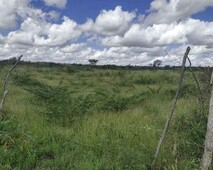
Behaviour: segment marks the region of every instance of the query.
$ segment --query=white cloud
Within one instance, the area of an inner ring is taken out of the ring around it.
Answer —
[[[146,27],[142,24],[133,24],[130,28],[124,35],[125,36],[111,36],[106,37],[101,40],[103,45],[108,46],[130,46],[149,47],[151,48],[157,46],[179,45],[183,44],[204,45],[209,45],[213,44],[213,30],[211,29],[213,26],[213,22],[206,22],[198,20],[192,19],[187,19],[187,20],[177,23],[179,22],[174,22],[170,24],[155,24],[151,26]]]
[[[48,6],[54,6],[60,8],[64,8],[66,6],[67,0],[44,0],[45,4]]]
[[[63,17],[63,21],[64,20],[61,24],[47,24],[48,28],[47,33],[43,36],[35,35],[35,44],[38,45],[62,45],[69,41],[73,41],[77,39],[81,35],[81,31],[78,28],[78,26],[76,22],[72,20],[67,17]]]
[[[66,46],[62,48],[61,49],[62,52],[67,53],[72,53],[77,52],[84,49],[85,47],[86,49],[86,44],[85,43],[82,43],[78,44],[73,44]]]
[[[38,19],[32,18],[28,17],[30,18],[26,18],[22,23],[21,26],[20,31],[28,33],[31,33],[35,35],[45,35],[47,34],[49,30],[48,30],[50,26],[50,23],[48,23],[44,20],[39,18]]]
[[[8,36],[8,41],[10,44],[14,44],[29,45],[33,45],[33,40],[34,42],[33,37],[33,35],[31,33],[19,32],[11,32]]]
[[[0,25],[0,30],[7,30],[12,28],[13,29],[18,27],[18,23],[23,21],[24,20],[29,17],[31,18],[40,19],[51,21],[57,21],[60,15],[58,12],[54,11],[47,12],[47,13],[42,11],[41,9],[31,7],[30,2],[33,0],[0,0],[0,16],[1,20]]]
[[[12,57],[16,57],[23,54],[25,60],[38,61],[47,61],[63,63],[77,63],[88,64],[88,59],[99,59],[98,64],[105,64],[128,65],[128,64],[135,65],[147,65],[152,64],[154,60],[159,59],[163,61],[163,65],[180,65],[185,51],[187,46],[185,45],[181,46],[177,48],[157,47],[150,48],[136,47],[114,47],[106,48],[102,50],[96,50],[88,46],[84,43],[75,44],[71,44],[64,47],[54,46],[29,46],[18,44],[9,44],[0,44],[0,59],[8,58]],[[189,56],[193,62],[193,66],[197,65],[213,65],[213,61],[211,57],[213,54],[213,48],[209,48],[206,46],[196,46],[190,45],[191,51]]]
[[[0,19],[1,17],[0,25],[0,29],[3,29],[12,28],[16,27],[17,21],[17,14],[22,12],[27,6],[30,0],[0,0]]]
[[[38,46],[44,45],[51,46],[62,45],[70,41],[74,41],[75,40],[81,35],[81,31],[78,29],[77,24],[76,22],[68,18],[69,17],[64,17],[63,19],[64,21],[60,24],[53,24],[49,23],[42,19],[37,19],[27,18],[21,25],[21,26],[20,30],[14,31],[9,33],[7,38],[7,42],[11,44],[16,43],[16,44],[29,45],[40,45]]]
[[[110,47],[109,49],[105,49],[101,52],[99,52],[99,57],[101,65],[102,64],[108,64],[127,65],[129,64],[134,65],[148,65],[152,59],[156,57],[155,54],[159,54],[163,52],[163,48],[153,48],[151,49],[139,47]]]
[[[191,48],[191,50],[189,54],[189,57],[192,62],[193,66],[200,66],[198,65],[205,66],[211,66],[213,65],[213,61],[212,57],[213,53],[213,48],[208,48],[208,47],[204,45],[205,46],[200,46],[194,45],[188,44],[190,45],[183,45],[177,48],[167,50],[167,55],[164,55],[159,58],[159,59],[163,60],[164,64],[167,65],[181,65],[182,60],[187,46],[190,46]]]
[[[61,15],[57,12],[55,11],[51,11],[47,13],[47,20],[49,18],[51,20],[55,21],[59,20],[60,16]]]
[[[144,27],[144,25],[136,24],[132,25],[130,29],[125,33],[123,37],[119,36],[109,37],[104,38],[103,40],[103,44],[109,46],[133,46],[150,47],[150,48],[154,46],[164,46],[174,44],[180,44],[186,42],[187,40],[185,36],[186,35],[184,29],[184,27],[180,24],[174,23],[172,24],[163,24],[155,25],[147,27]]]
[[[204,9],[209,5],[212,5],[212,0],[199,2],[200,6],[193,7],[196,3],[192,5],[188,4],[190,8],[178,9],[189,3],[182,0],[172,0],[169,2],[165,0],[154,0],[150,9],[150,13],[147,18],[141,14],[136,15],[136,12],[123,11],[120,5],[113,10],[102,10],[95,20],[90,19],[84,24],[80,25],[70,18],[64,16],[61,18],[60,14],[55,11],[45,12],[40,9],[30,7],[30,0],[0,0],[0,8],[3,12],[0,13],[1,20],[0,25],[0,29],[16,27],[15,31],[9,31],[8,35],[4,36],[0,34],[0,59],[6,58],[15,57],[21,54],[25,56],[25,60],[38,61],[46,61],[66,63],[80,63],[87,64],[89,59],[99,59],[99,64],[138,65],[147,65],[158,59],[162,60],[164,65],[176,65],[180,64],[187,45],[191,46],[190,58],[192,59],[193,65],[213,65],[213,60],[211,56],[213,55],[213,22],[206,22],[199,20],[188,18],[191,14]],[[48,1],[49,5],[63,8],[66,4],[59,6],[56,4],[60,1]],[[168,15],[167,11],[171,12],[171,15]],[[19,24],[16,24],[18,18]],[[19,6],[16,2],[20,2]]]
[[[94,21],[90,19],[84,24],[80,27],[85,31],[87,31],[96,33],[104,35],[113,35],[122,34],[128,29],[130,24],[132,21],[136,16],[137,15],[133,12],[123,11],[121,7],[122,6],[118,6],[113,10],[108,10],[110,11],[102,10],[101,12],[97,17],[95,21],[94,23]]]
[[[193,2],[188,0],[169,0],[171,1],[165,0],[155,0],[151,2],[150,13],[147,17],[144,23],[151,24],[170,23],[174,21],[178,21],[178,20],[187,18],[191,16],[191,15],[201,11],[206,10],[204,9],[210,6],[213,6],[213,0],[193,0]]]
[[[3,44],[5,41],[5,37],[3,37],[0,33],[0,44]]]

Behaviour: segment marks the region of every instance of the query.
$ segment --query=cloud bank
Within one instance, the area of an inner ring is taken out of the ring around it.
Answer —
[[[152,1],[148,14],[138,14],[133,11],[124,11],[120,5],[113,9],[100,11],[99,15],[94,19],[89,18],[85,23],[79,24],[71,18],[62,15],[54,10],[46,12],[41,9],[33,7],[30,0],[0,0],[1,19],[0,26],[0,59],[3,59],[17,56],[21,54],[25,56],[24,60],[39,61],[46,61],[66,63],[88,63],[88,59],[94,58],[99,60],[99,64],[136,65],[147,65],[158,59],[162,60],[165,65],[179,65],[186,48],[189,44],[192,48],[190,55],[194,65],[206,65],[213,66],[213,61],[212,57],[213,51],[213,23],[191,18],[192,15],[204,10],[208,7],[213,6],[213,0],[204,0],[202,1],[194,0],[193,3],[183,0],[156,0]],[[66,7],[67,0],[43,0],[46,6],[51,6],[62,9]],[[6,34],[1,33],[6,31]]]

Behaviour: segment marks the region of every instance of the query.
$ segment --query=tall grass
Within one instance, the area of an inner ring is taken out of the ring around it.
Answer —
[[[6,102],[5,111],[8,116],[1,120],[0,125],[0,154],[3,155],[0,159],[0,169],[74,169],[78,170],[99,169],[120,169],[133,170],[149,169],[158,139],[164,124],[173,97],[175,92],[178,75],[178,71],[168,71],[160,70],[156,71],[104,70],[82,70],[71,66],[64,69],[53,68],[40,68],[20,66],[17,70],[12,79],[9,96]],[[157,164],[158,169],[198,169],[203,148],[207,110],[200,111],[197,102],[198,90],[190,73],[186,73],[185,84],[182,90],[169,131]],[[0,78],[2,79],[7,69],[6,66],[1,72]]]

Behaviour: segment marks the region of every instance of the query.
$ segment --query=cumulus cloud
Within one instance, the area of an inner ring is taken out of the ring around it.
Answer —
[[[131,27],[124,35],[123,37],[116,36],[111,38],[107,37],[108,38],[103,39],[103,44],[107,45],[128,46],[140,46],[144,47],[163,46],[176,43],[178,44],[183,43],[186,41],[186,40],[184,32],[182,32],[182,27],[179,26],[175,24],[167,25],[168,24],[154,25],[149,27],[145,27],[139,24],[135,24],[131,26]]]
[[[62,52],[67,53],[74,53],[84,49],[85,47],[86,49],[86,44],[84,43],[80,43],[78,44],[74,44],[68,45],[62,48],[61,49]]]
[[[66,6],[67,0],[43,0],[47,6],[54,6],[60,8],[64,8]]]
[[[191,15],[204,10],[208,7],[211,6],[213,6],[213,0],[201,0],[203,1],[197,0],[190,1],[184,0],[169,0],[171,1],[165,0],[155,0],[151,2],[150,13],[146,18],[145,23],[150,24],[154,24],[169,23],[190,17]]]
[[[22,13],[22,12],[27,6],[29,2],[29,0],[1,0],[0,3],[0,16],[1,20],[0,25],[0,29],[3,29],[12,28],[16,27],[17,21],[17,14]]]
[[[150,60],[161,54],[162,56],[164,49],[160,47],[153,48],[133,47],[110,47],[110,48],[102,50],[97,53],[99,55],[100,63],[102,64],[106,64],[106,63],[110,64],[125,65],[131,64],[132,65],[146,65],[150,64]]]
[[[27,61],[37,61],[48,62],[69,63],[77,63],[88,64],[88,59],[90,58],[94,58],[98,52],[98,50],[95,50],[83,44],[78,44],[78,43],[65,46],[65,47],[54,46],[48,47],[50,46],[23,46],[19,44],[13,45],[15,44],[9,44],[5,43],[7,44],[0,44],[0,52],[1,50],[0,56],[0,60],[3,59],[9,58],[16,57],[22,54],[24,57],[23,59]],[[99,57],[99,55],[96,56]]]
[[[188,45],[191,47],[191,52],[190,50],[189,56],[194,66],[208,66],[213,65],[213,61],[212,57],[213,53],[213,49],[206,46],[205,45],[201,46],[194,45],[190,44],[186,45],[182,45],[177,48],[173,48],[169,49],[168,50],[166,55],[162,55],[159,59],[163,60],[164,64],[167,65],[181,65],[182,59],[185,51]]]
[[[102,10],[101,12],[94,21],[92,19],[88,19],[88,21],[84,24],[81,26],[82,30],[86,31],[100,34],[105,35],[115,35],[124,33],[129,27],[129,26],[131,22],[136,16],[137,15],[133,12],[123,11],[121,7],[122,6],[118,6],[113,10],[108,10],[110,11]]]
[[[5,41],[5,37],[3,37],[0,33],[0,44],[3,44]]]
[[[42,19],[38,20],[30,18],[27,18],[21,25],[21,26],[20,30],[14,31],[9,33],[7,38],[7,42],[11,44],[16,43],[16,44],[31,45],[36,45],[38,46],[45,45],[49,46],[62,45],[68,42],[69,41],[73,41],[77,39],[81,34],[81,32],[78,28],[76,22],[66,17],[63,18],[64,21],[60,24],[53,24],[49,23]]]
[[[11,32],[8,36],[8,42],[11,44],[18,44],[25,45],[29,46],[27,45],[32,45],[33,43],[33,35],[31,33],[19,32]]]
[[[213,56],[213,22],[206,22],[196,19],[189,18],[189,16],[199,11],[204,10],[207,6],[211,6],[213,0],[203,0],[202,2],[195,0],[197,3],[191,3],[181,0],[155,0],[151,3],[150,12],[147,16],[140,14],[136,15],[136,12],[123,11],[121,5],[112,10],[102,10],[98,16],[94,19],[89,19],[84,24],[80,25],[75,21],[70,18],[65,16],[61,17],[59,13],[55,11],[50,11],[46,12],[41,9],[33,8],[30,4],[31,0],[0,0],[1,20],[0,25],[0,29],[6,29],[13,28],[13,31],[9,31],[8,35],[0,35],[0,59],[15,57],[21,54],[25,55],[25,60],[38,61],[46,61],[66,63],[78,63],[87,64],[89,59],[99,59],[99,64],[138,65],[147,65],[153,63],[154,60],[159,59],[163,61],[164,65],[178,65],[180,64],[187,45],[190,45],[192,49],[190,53],[190,57],[194,65],[213,65],[212,54]],[[44,0],[46,5],[64,8],[67,1],[62,1],[52,0]]]
[[[103,45],[108,46],[132,46],[149,47],[175,45],[187,44],[198,45],[211,45],[213,42],[213,30],[211,29],[213,26],[213,22],[206,22],[189,18],[189,19],[183,21],[178,23],[179,22],[174,22],[170,24],[155,24],[151,26],[146,27],[142,24],[133,24],[130,28],[124,35],[125,36],[116,36],[106,37],[101,40]]]
[[[58,20],[60,15],[58,12],[54,11],[45,12],[40,9],[31,7],[30,2],[31,4],[31,0],[1,0],[0,3],[0,16],[1,20],[0,25],[0,30],[7,30],[13,28],[13,29],[18,27],[18,23],[23,21],[24,20],[29,17],[38,19],[39,18],[50,21],[56,21]]]
[[[143,47],[115,47],[105,48],[102,50],[100,50],[89,47],[84,43],[76,43],[64,46],[65,47],[55,46],[29,46],[18,44],[11,44],[5,43],[0,45],[0,59],[15,57],[23,54],[25,60],[38,61],[47,61],[63,63],[75,63],[88,64],[88,59],[98,59],[100,64],[106,64],[129,65],[127,64],[136,65],[147,65],[152,64],[154,60],[159,59],[163,61],[163,65],[180,65],[183,57],[183,55],[187,46],[185,45],[176,48],[162,47],[145,48]],[[213,54],[213,48],[209,48],[206,46],[198,46],[190,45],[192,49],[190,53],[190,57],[192,61],[194,66],[203,65],[213,65],[213,61],[211,57]]]
[[[46,24],[47,27],[50,27],[47,30],[45,35],[43,36],[35,35],[35,44],[38,45],[60,45],[64,44],[69,41],[75,40],[81,35],[81,31],[78,28],[78,26],[76,22],[72,20],[67,17],[63,17],[63,21],[64,20],[61,24]]]
[[[49,19],[55,21],[59,20],[60,16],[61,15],[57,12],[55,11],[51,11],[47,13],[47,19]]]

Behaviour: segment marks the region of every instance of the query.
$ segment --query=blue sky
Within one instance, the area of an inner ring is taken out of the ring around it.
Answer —
[[[114,9],[117,6],[122,6],[122,9],[125,11],[138,11],[138,13],[145,13],[145,12],[149,7],[151,1],[147,0],[144,0],[143,4],[142,2],[141,4],[141,0],[71,0],[67,3],[67,7],[64,12],[66,12],[64,13],[80,23],[84,23],[86,20],[86,18],[91,18],[95,19],[99,14],[101,10],[105,9],[106,10]],[[79,12],[82,11],[84,12]]]
[[[71,0],[67,1],[66,7],[63,9],[56,8],[52,6],[53,7],[46,7],[44,1],[40,0],[38,0],[31,3],[36,7],[41,8],[46,11],[55,10],[62,13],[62,15],[64,15],[68,16],[76,21],[81,24],[85,22],[87,18],[91,18],[94,19],[99,15],[100,11],[104,9],[107,10],[113,9],[117,6],[122,6],[122,9],[126,11],[136,11],[136,9],[138,13],[145,13],[149,8],[151,1],[152,0],[144,0],[143,3],[139,0]]]
[[[143,0],[58,0],[0,0],[0,19],[0,59],[4,59],[17,56],[23,54],[25,60],[36,61],[45,61],[65,63],[78,63],[87,64],[89,59],[99,59],[98,64],[135,65],[148,65],[159,59],[163,61],[163,65],[179,65],[187,46],[191,47],[190,57],[194,66],[198,65],[213,66],[213,0],[169,0]]]

